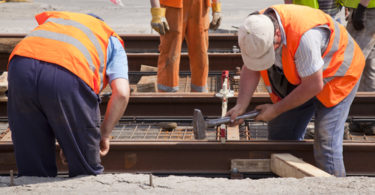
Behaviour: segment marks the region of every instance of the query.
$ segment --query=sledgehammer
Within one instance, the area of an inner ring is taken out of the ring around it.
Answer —
[[[198,109],[194,109],[193,121],[194,135],[196,139],[200,140],[206,138],[206,132],[208,127],[212,127],[217,125],[224,124],[230,122],[230,117],[224,117],[216,119],[213,119],[205,121],[201,111]],[[242,115],[236,117],[236,120],[243,119],[250,119],[255,117],[259,114],[259,110],[254,110]]]

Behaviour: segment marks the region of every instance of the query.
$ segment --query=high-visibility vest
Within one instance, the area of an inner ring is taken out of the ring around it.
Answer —
[[[179,8],[182,8],[183,6],[183,0],[160,0],[160,4],[164,6]],[[206,4],[208,7],[211,6],[211,1],[209,0],[205,0],[206,2]]]
[[[357,7],[360,2],[360,0],[342,0],[343,2],[343,6],[350,8],[357,8]],[[375,8],[375,0],[370,0],[369,4],[368,4],[367,8]]]
[[[59,65],[70,71],[81,79],[98,94],[107,84],[106,70],[107,58],[107,47],[111,36],[117,37],[123,45],[122,39],[108,26],[102,21],[86,14],[67,12],[48,11],[38,14],[35,17],[39,25],[21,41],[16,46],[10,56],[9,61],[16,55],[27,57]]]
[[[308,6],[290,5],[276,5],[271,7],[278,13],[286,35],[286,45],[282,45],[282,61],[283,71],[288,82],[294,85],[301,84],[301,79],[298,74],[294,59],[301,38],[305,32],[315,27],[323,25],[327,25],[331,32],[330,38],[326,50],[322,56],[324,61],[323,70],[324,87],[320,93],[316,96],[321,103],[327,107],[331,107],[336,105],[344,99],[348,95],[359,80],[365,64],[365,59],[361,50],[357,44],[342,25],[335,21],[328,15],[317,9],[313,9]],[[261,74],[267,89],[270,93],[273,103],[281,100],[272,90],[271,84],[268,75],[267,70],[263,70]],[[302,15],[305,17],[300,17]]]
[[[319,5],[318,0],[293,0],[293,4],[304,5],[314,8],[318,9],[319,7]]]

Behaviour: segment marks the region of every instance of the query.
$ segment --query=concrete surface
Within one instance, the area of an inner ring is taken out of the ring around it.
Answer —
[[[102,18],[118,33],[157,33],[151,31],[150,22],[151,21],[150,6],[149,0],[122,0],[124,7],[117,6],[108,0],[30,0],[30,2],[24,3],[4,3],[0,4],[0,33],[27,33],[33,29],[37,24],[33,16],[40,12],[53,10],[60,11],[72,11],[84,13],[94,13]],[[236,30],[231,26],[239,26],[245,17],[250,13],[256,10],[264,8],[273,4],[278,4],[284,2],[281,0],[222,0],[222,24],[219,29],[232,30]]]

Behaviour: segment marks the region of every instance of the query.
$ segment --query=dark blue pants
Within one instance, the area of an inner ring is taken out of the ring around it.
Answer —
[[[14,145],[18,172],[20,176],[45,176],[52,177],[57,175],[55,141],[57,140],[64,153],[68,163],[70,176],[99,174],[103,171],[103,167],[100,163],[99,149],[100,137],[100,121],[99,98],[83,81],[73,74],[65,69],[57,65],[25,57],[15,56],[11,61],[9,65],[8,81],[9,83],[8,96],[8,117]]]

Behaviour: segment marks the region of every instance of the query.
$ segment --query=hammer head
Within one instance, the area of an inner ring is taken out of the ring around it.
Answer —
[[[194,133],[195,139],[196,139],[200,140],[206,138],[206,134],[207,126],[201,111],[198,109],[194,109],[193,122]]]

